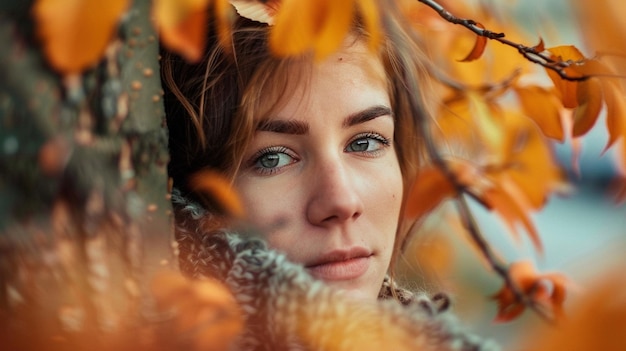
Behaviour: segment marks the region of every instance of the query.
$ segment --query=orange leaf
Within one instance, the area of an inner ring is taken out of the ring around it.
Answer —
[[[463,59],[458,61],[463,62],[470,62],[475,60],[481,57],[484,52],[487,42],[487,38],[483,36],[477,35],[476,40],[472,49],[468,55]],[[476,22],[476,26],[482,29],[486,28],[481,24]]]
[[[546,69],[548,75],[552,80],[560,95],[561,100],[565,108],[573,108],[578,106],[576,89],[578,85],[576,81],[569,81],[562,78],[554,71]],[[584,59],[584,57],[576,47],[572,46],[558,46],[560,47],[549,48],[548,51],[552,54],[552,58],[556,60],[570,61],[580,61]],[[567,68],[563,71],[570,76],[575,77],[581,76],[573,68]]]
[[[181,294],[186,294],[189,281],[188,279],[181,275],[173,272],[163,272],[156,275],[152,282],[151,288],[153,296],[155,297],[156,301],[165,305],[173,304],[181,298]]]
[[[577,100],[578,106],[574,112],[573,136],[578,137],[587,133],[594,125],[599,115],[602,105],[602,91],[600,83],[597,78],[591,78],[587,80],[579,83],[577,91]]]
[[[535,46],[533,48],[536,52],[540,53],[544,51],[545,51],[545,47],[544,42],[542,38],[541,37],[539,43]]]
[[[191,189],[207,195],[214,199],[221,208],[229,215],[236,217],[242,217],[244,214],[243,206],[239,198],[233,189],[230,182],[218,173],[210,170],[204,170],[195,173],[191,176],[189,181]]]
[[[462,185],[467,187],[480,188],[485,186],[484,181],[485,174],[480,173],[481,170],[474,164],[472,162],[461,159],[451,159],[447,161],[448,165],[454,176],[457,182]]]
[[[382,39],[380,25],[380,18],[379,13],[380,9],[378,8],[376,0],[357,0],[357,4],[364,21],[365,27],[369,35],[369,46],[371,50],[375,50],[378,46]]]
[[[424,274],[429,279],[437,279],[437,277],[448,276],[451,272],[455,258],[454,248],[450,239],[446,237],[446,233],[448,233],[450,228],[445,226],[450,223],[444,218],[436,218],[434,228],[429,226],[425,237],[420,233],[420,240],[410,240],[406,249],[407,254],[402,258],[413,267],[419,267],[420,274]]]
[[[567,61],[571,61],[575,62],[584,60],[584,56],[575,46],[571,45],[563,45],[565,46],[560,46],[549,48],[548,47],[548,51],[553,55],[553,58],[557,58],[561,60]]]
[[[542,251],[542,244],[538,234],[534,226],[526,212],[527,211],[517,200],[515,196],[511,196],[505,189],[496,185],[492,188],[486,191],[482,196],[482,198],[488,206],[502,217],[509,228],[517,236],[517,225],[521,224],[529,235],[536,249]]]
[[[566,286],[568,282],[566,278],[561,274],[556,273],[544,274],[537,274],[531,261],[522,260],[511,264],[508,270],[508,276],[519,292],[549,311],[557,318],[562,317],[562,308],[566,295]],[[493,297],[498,303],[498,313],[494,322],[507,322],[519,316],[526,308],[522,301],[518,300],[510,286],[505,284]]]
[[[342,43],[352,23],[355,5],[353,0],[333,1],[329,1],[329,8],[324,21],[315,41],[315,55],[316,59],[320,60],[335,51]],[[313,3],[319,3],[319,0],[317,0]]]
[[[442,171],[441,169],[435,166],[422,168],[418,174],[408,195],[407,199],[406,216],[410,218],[420,218],[440,204],[446,198],[454,196],[456,192],[453,185]]]
[[[352,23],[354,11],[354,0],[337,1],[329,0],[284,0],[279,9],[275,24],[270,34],[269,44],[273,52],[280,56],[298,55],[314,48],[316,59],[321,59],[336,50],[342,43]]]
[[[174,313],[172,322],[174,322],[175,334],[184,335],[194,346],[193,350],[228,350],[243,328],[243,320],[237,304],[229,290],[221,283],[215,280],[190,280],[175,272],[160,272],[152,282],[151,289],[158,306],[163,310]]]
[[[518,300],[510,286],[505,284],[493,297],[498,303],[498,313],[494,322],[507,322],[517,317],[525,310],[525,306]],[[532,263],[528,261],[519,261],[511,264],[508,270],[508,274],[512,283],[522,292],[525,292],[531,288],[536,277],[536,275]]]
[[[316,22],[321,22],[324,15],[322,10],[326,5],[327,1],[320,1],[320,6],[314,6],[313,1],[284,0],[279,8],[275,20],[275,24],[272,28],[269,40],[269,44],[272,52],[279,56],[288,56],[301,54],[310,48],[312,42],[314,41]]]
[[[201,58],[205,43],[207,23],[207,11],[210,0],[155,0],[153,7],[153,18],[160,34],[162,43],[169,49],[178,53],[190,62],[197,62]]]
[[[537,86],[531,86],[527,87],[517,87],[515,90],[525,114],[533,120],[547,137],[563,142],[565,137],[561,121],[560,110],[560,103],[553,93],[544,88]]]
[[[488,99],[483,95],[473,92],[468,92],[467,97],[470,103],[470,113],[477,130],[481,143],[484,143],[487,148],[496,155],[501,154],[502,145],[505,141],[505,136],[503,133],[503,121],[500,117],[502,110],[493,101]],[[500,160],[500,156],[494,156]]]
[[[525,306],[521,303],[517,301],[515,296],[512,291],[508,286],[505,286],[498,292],[491,297],[496,300],[498,304],[498,311],[496,316],[493,322],[500,323],[508,322],[516,318],[524,312]]]
[[[101,1],[95,0],[37,0],[33,8],[37,34],[43,43],[43,50],[51,66],[63,74],[79,73],[83,70],[92,66],[102,57],[107,45],[113,37],[120,17],[128,7],[129,0],[121,0]]]
[[[607,351],[619,351],[626,350],[626,339],[624,335],[626,323],[626,283],[623,277],[624,265],[619,265],[598,279],[589,282],[589,288],[582,296],[569,306],[567,318],[561,320],[556,328],[537,327],[530,336],[524,337],[526,341],[521,349],[539,351],[565,350],[572,351],[600,350]]]
[[[614,76],[616,75],[608,66],[601,62],[596,59],[585,59],[580,63],[569,67],[578,73],[582,76],[590,76],[588,77],[597,76]]]
[[[499,116],[506,127],[504,142],[501,146],[504,156],[501,162],[502,166],[490,169],[489,173],[495,181],[522,205],[533,210],[537,210],[543,207],[547,198],[551,192],[567,190],[566,177],[556,161],[549,142],[536,125],[526,117],[512,110],[507,110]]]
[[[232,32],[231,29],[233,25],[233,21],[235,17],[232,11],[233,8],[229,2],[224,0],[216,0],[213,2],[214,8],[214,12],[217,20],[218,28],[218,35],[221,46],[227,50],[230,50],[231,46],[229,44]],[[270,6],[271,4],[266,5]]]

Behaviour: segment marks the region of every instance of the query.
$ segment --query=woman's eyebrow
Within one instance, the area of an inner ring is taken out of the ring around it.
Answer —
[[[269,119],[259,122],[255,131],[271,132],[275,133],[299,135],[307,134],[309,130],[309,124],[305,121],[273,119]],[[343,120],[342,127],[345,128],[360,124],[382,116],[393,116],[393,113],[389,107],[382,105],[376,105],[350,115]]]
[[[373,106],[361,111],[355,113],[348,116],[344,121],[342,125],[343,128],[349,127],[363,123],[381,116],[393,116],[393,113],[390,107],[382,105],[376,105],[378,106]]]
[[[308,123],[302,121],[292,120],[269,119],[260,122],[256,128],[256,132],[261,131],[278,133],[287,134],[302,135],[308,133],[309,127]]]

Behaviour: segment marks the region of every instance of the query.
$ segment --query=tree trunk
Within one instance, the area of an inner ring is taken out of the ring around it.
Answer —
[[[135,334],[136,328],[152,316],[152,303],[147,294],[148,285],[157,268],[175,264],[170,248],[170,206],[167,196],[167,133],[163,109],[158,56],[158,41],[150,20],[150,0],[136,0],[123,18],[117,34],[99,63],[79,76],[63,77],[56,74],[46,62],[34,33],[30,2],[0,3],[0,227],[0,343],[3,349],[109,349],[116,345],[137,345],[150,343],[148,334]]]

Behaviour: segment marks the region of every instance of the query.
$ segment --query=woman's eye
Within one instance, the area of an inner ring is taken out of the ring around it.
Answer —
[[[283,153],[269,153],[262,156],[258,159],[258,165],[264,168],[274,168],[282,166],[289,164],[291,160],[291,156]]]
[[[259,151],[253,159],[253,168],[258,172],[262,174],[273,174],[282,168],[298,161],[297,160],[294,155],[293,157],[285,147],[272,147]]]
[[[349,143],[345,150],[348,152],[374,153],[389,145],[390,143],[388,139],[378,134],[374,133],[366,133],[368,134],[358,136],[353,140]]]

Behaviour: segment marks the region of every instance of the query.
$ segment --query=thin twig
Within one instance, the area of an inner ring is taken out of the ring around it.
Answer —
[[[434,65],[429,65],[429,71],[437,81],[457,91],[478,91],[482,93],[485,93],[501,91],[507,89],[521,74],[521,70],[519,69],[514,70],[511,74],[500,81],[490,84],[483,84],[475,86],[469,85],[454,79],[445,74]]]
[[[475,197],[467,187],[459,182],[456,176],[448,166],[438,151],[428,127],[428,122],[424,119],[421,130],[426,146],[427,152],[432,162],[444,172],[449,180],[456,187],[456,203],[457,209],[472,240],[476,244],[482,255],[488,262],[492,270],[504,280],[505,285],[509,287],[518,302],[531,309],[547,322],[553,322],[553,318],[528,294],[521,290],[512,279],[509,273],[508,265],[499,260],[484,237],[472,213],[464,194]],[[433,9],[443,18],[451,23],[461,25],[479,35],[515,48],[528,60],[556,72],[564,79],[572,81],[580,81],[590,78],[586,76],[569,76],[564,69],[578,62],[555,60],[550,56],[534,48],[515,43],[506,39],[504,33],[498,33],[482,28],[472,19],[461,19],[454,16],[439,4],[432,0],[417,0]],[[462,84],[455,82],[450,82],[453,88],[465,88]],[[516,78],[518,74],[515,74],[505,81]]]
[[[491,40],[495,40],[503,44],[517,49],[520,54],[529,61],[540,65],[557,73],[563,79],[571,81],[584,81],[591,77],[587,75],[579,75],[573,76],[567,73],[566,68],[583,62],[578,61],[555,59],[551,56],[543,52],[538,51],[535,47],[531,47],[513,42],[505,38],[505,33],[494,32],[490,30],[482,28],[474,20],[459,18],[453,15],[442,6],[433,0],[416,0],[435,10],[442,18],[451,23],[460,25],[480,36],[485,37]]]
[[[503,279],[505,283],[512,291],[517,301],[530,308],[536,312],[539,316],[549,323],[553,323],[553,318],[546,313],[535,301],[521,290],[511,278],[508,270],[508,266],[500,261],[496,256],[487,242],[484,238],[474,217],[467,201],[463,194],[467,192],[464,186],[455,184],[460,193],[456,198],[457,209],[472,240],[477,246],[482,255],[488,262],[492,270],[498,274]]]
[[[484,237],[475,219],[464,195],[475,197],[467,188],[466,186],[460,183],[455,175],[449,168],[437,149],[431,135],[427,128],[421,128],[429,157],[436,166],[443,171],[450,182],[454,185],[456,192],[455,200],[457,210],[470,237],[489,264],[492,270],[504,280],[505,285],[509,287],[514,295],[517,301],[533,310],[543,319],[547,322],[552,323],[553,319],[543,310],[541,305],[537,304],[532,298],[523,292],[511,278],[507,265],[499,260]],[[426,126],[426,119],[423,119]]]

